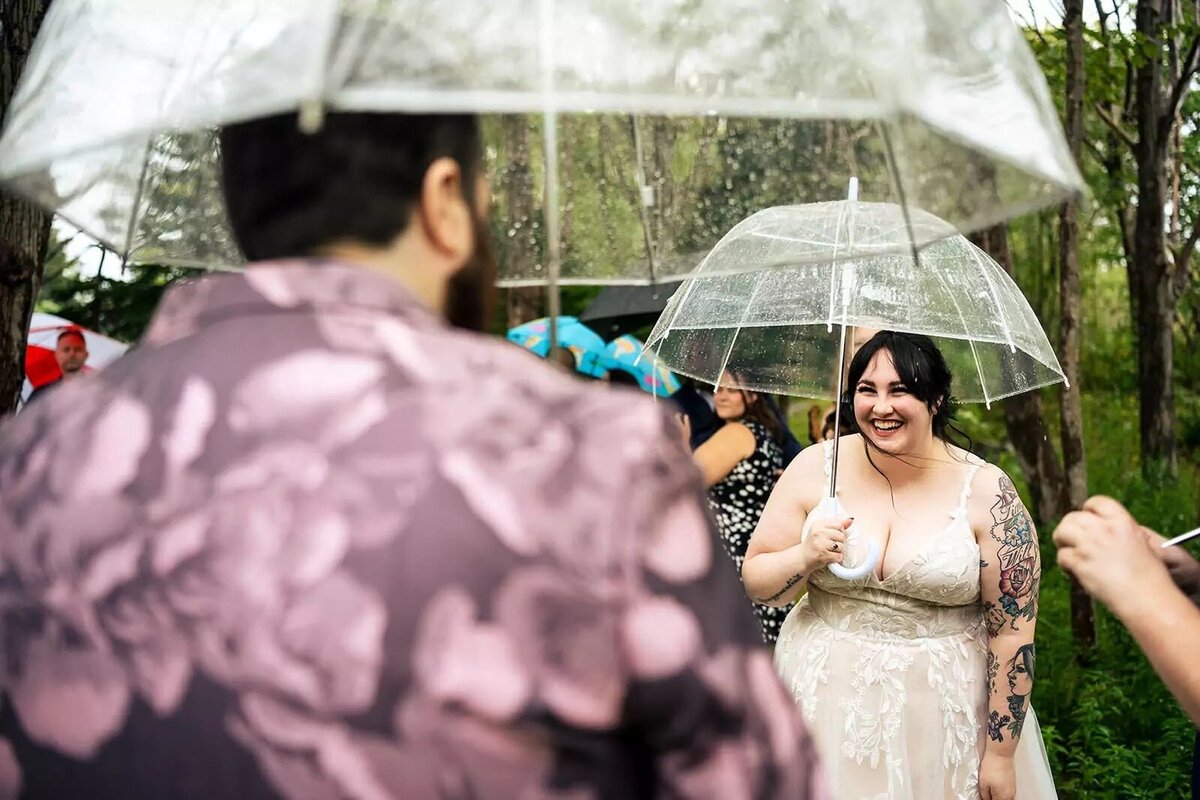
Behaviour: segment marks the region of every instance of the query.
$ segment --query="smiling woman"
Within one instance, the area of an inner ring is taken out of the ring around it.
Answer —
[[[957,438],[956,445],[967,451],[972,450],[969,438],[953,424],[954,402],[951,393],[951,373],[941,353],[931,339],[922,335],[882,332],[874,336],[859,348],[849,366],[847,385],[851,387],[853,415],[858,430],[864,433],[863,444],[869,461],[871,448],[884,455],[901,456],[917,454],[923,449],[926,431],[931,431],[934,439],[946,441]],[[886,353],[887,358],[876,358],[880,352]]]
[[[740,572],[751,536],[783,466],[782,427],[762,396],[744,389],[737,370],[725,372],[714,393],[714,409],[722,424],[715,434],[694,451],[693,457],[703,473],[722,544]],[[774,643],[788,610],[771,604],[755,604],[754,608],[766,643]],[[685,426],[683,430],[685,447],[690,437],[690,430]]]
[[[843,437],[838,469],[838,497],[854,518],[814,520],[807,538],[799,534],[821,500],[832,466],[832,442],[808,448],[787,470],[766,506],[747,552],[742,579],[752,595],[767,603],[786,603],[805,585],[808,590],[783,623],[775,653],[776,665],[798,701],[824,753],[835,796],[911,800],[938,797],[1038,800],[1056,796],[1039,730],[1028,701],[1034,674],[1034,639],[1040,566],[1034,529],[1007,475],[954,443],[952,379],[942,354],[928,336],[882,331],[866,342],[851,361],[844,403],[851,407],[859,433]],[[847,528],[852,524],[859,537],[876,544],[882,554],[877,570],[851,581],[835,576],[824,566],[841,562]]]

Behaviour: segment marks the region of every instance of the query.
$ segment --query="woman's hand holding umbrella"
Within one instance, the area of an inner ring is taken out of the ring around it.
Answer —
[[[853,524],[853,518],[824,517],[815,521],[812,527],[801,543],[806,558],[813,566],[813,570],[833,564],[840,564],[844,561],[847,538],[847,529]]]

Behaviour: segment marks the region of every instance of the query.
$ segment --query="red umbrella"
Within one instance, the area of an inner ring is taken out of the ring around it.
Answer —
[[[74,331],[83,335],[88,349],[88,361],[83,370],[90,371],[100,368],[117,359],[128,349],[128,345],[84,328],[64,318],[39,312],[33,314],[27,347],[25,372],[29,391],[53,382],[63,376],[54,354],[59,335],[65,331]]]

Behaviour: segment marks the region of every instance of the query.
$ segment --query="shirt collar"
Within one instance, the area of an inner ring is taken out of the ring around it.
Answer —
[[[212,324],[232,318],[275,314],[372,313],[402,318],[415,327],[428,329],[446,327],[448,323],[419,302],[399,281],[373,269],[322,259],[295,259],[253,263],[243,271],[208,275],[196,280],[178,283],[165,294],[143,339],[144,344],[162,345],[191,335]]]

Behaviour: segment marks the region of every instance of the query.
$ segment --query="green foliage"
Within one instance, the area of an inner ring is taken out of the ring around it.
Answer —
[[[89,269],[90,274],[84,274],[79,263],[66,260],[59,251],[47,262],[44,282],[37,303],[38,310],[58,315],[123,342],[136,342],[141,336],[166,288],[178,279],[197,274],[196,270],[150,266],[128,266],[122,278],[117,279],[97,274],[99,270]],[[106,257],[110,262],[115,259],[111,254]]]

